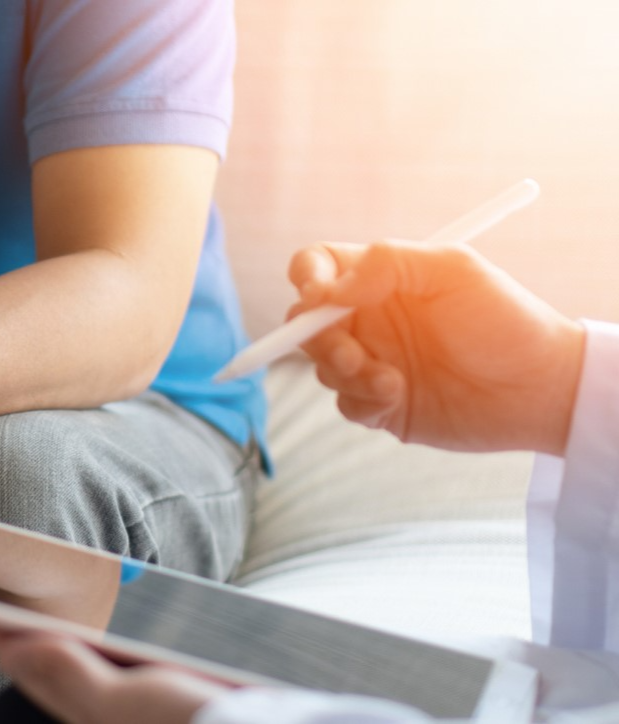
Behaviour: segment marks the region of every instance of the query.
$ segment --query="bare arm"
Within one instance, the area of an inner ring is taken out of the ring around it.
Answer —
[[[129,397],[145,389],[156,375],[173,344],[189,300],[206,224],[218,162],[215,153],[194,147],[145,145],[82,149],[53,155],[36,163],[33,173],[34,216],[38,263],[0,277],[0,385],[0,414],[30,409],[95,406],[111,400]]]

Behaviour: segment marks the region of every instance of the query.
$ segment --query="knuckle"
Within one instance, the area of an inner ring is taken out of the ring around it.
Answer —
[[[381,265],[388,261],[392,258],[394,251],[394,246],[388,241],[384,240],[376,242],[369,246],[364,256],[366,263],[373,265]]]

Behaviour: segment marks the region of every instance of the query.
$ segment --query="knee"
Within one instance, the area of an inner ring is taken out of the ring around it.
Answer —
[[[51,460],[59,455],[63,438],[53,412],[24,412],[0,417],[0,519],[4,522],[15,525],[28,527],[29,519],[35,519],[51,512],[63,496],[62,492],[54,484],[54,466],[50,464]]]
[[[107,509],[113,509],[114,490],[97,474],[99,452],[93,442],[96,433],[88,431],[88,412],[56,410],[19,413],[0,417],[0,521],[8,524],[95,547],[109,547],[100,538],[96,517],[110,517]],[[122,552],[125,542],[119,541],[114,544]]]

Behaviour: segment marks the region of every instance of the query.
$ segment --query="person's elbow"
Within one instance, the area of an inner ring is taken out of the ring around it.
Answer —
[[[128,399],[142,394],[151,387],[159,375],[172,349],[181,325],[169,319],[164,321],[160,318],[153,320],[146,330],[144,320],[136,327],[132,343],[126,349],[118,369],[116,398]]]

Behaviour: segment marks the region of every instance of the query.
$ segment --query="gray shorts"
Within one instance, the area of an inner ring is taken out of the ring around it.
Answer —
[[[93,410],[52,410],[11,414],[0,417],[0,521],[71,541],[218,580],[228,579],[241,561],[248,530],[254,487],[259,474],[258,453],[252,449],[243,450],[212,426],[156,393],[148,392],[132,400],[109,404]]]

